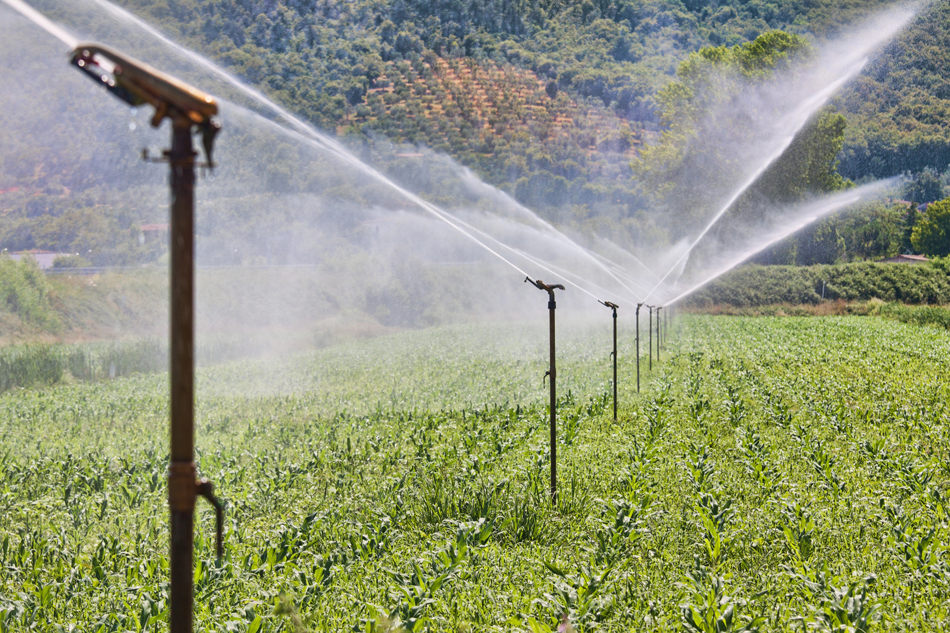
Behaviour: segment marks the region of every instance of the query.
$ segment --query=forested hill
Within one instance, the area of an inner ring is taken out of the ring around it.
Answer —
[[[706,47],[743,45],[776,28],[818,43],[893,2],[886,0],[430,0],[114,0],[183,44],[208,56],[305,119],[343,138],[364,158],[405,182],[398,170],[415,168],[399,156],[414,155],[413,144],[447,154],[551,221],[628,244],[669,243],[683,205],[666,215],[632,170],[644,146],[658,142],[662,131],[660,93],[690,53]],[[111,122],[86,117],[42,84],[13,103],[10,91],[0,92],[0,100],[38,114],[18,119],[10,107],[0,111],[0,250],[42,249],[85,253],[96,264],[128,264],[154,260],[160,243],[135,244],[139,225],[163,222],[159,206],[121,182],[149,182],[154,194],[161,189],[158,177],[135,164],[135,178],[110,178],[138,146],[125,132],[112,144],[96,140],[95,128]],[[845,130],[839,172],[854,181],[906,173],[924,173],[923,187],[905,197],[922,203],[941,198],[950,156],[950,40],[950,8],[939,3],[927,9],[831,106],[846,116],[836,122],[827,147],[837,148],[838,131]],[[913,213],[898,222],[881,220],[886,229],[860,238],[861,245],[837,248],[824,259],[874,257],[910,248]],[[237,219],[230,202],[204,229],[222,244],[244,243],[247,252],[267,253],[269,237],[248,227],[278,225],[261,217]],[[302,193],[299,162],[258,139],[258,170],[274,194]],[[81,33],[85,25],[56,0],[33,0],[40,9]],[[43,63],[0,39],[13,68],[34,65],[41,74]],[[111,168],[89,170],[90,157]],[[834,171],[834,148],[822,165]],[[727,59],[725,48],[709,58]],[[73,131],[88,128],[83,142]],[[836,232],[826,242],[841,245]],[[443,192],[423,191],[433,199]]]
[[[582,0],[372,0],[264,1],[124,0],[120,3],[225,64],[319,126],[349,134],[420,144],[446,152],[531,206],[621,206],[621,215],[636,206],[634,185],[625,175],[628,160],[658,127],[657,90],[668,82],[685,55],[704,46],[742,44],[773,28],[820,38],[828,36],[886,2],[875,0]],[[931,10],[839,103],[851,121],[841,170],[848,177],[885,176],[929,167],[941,172],[947,167],[950,134],[945,117],[950,90],[946,44],[950,12],[943,5]]]

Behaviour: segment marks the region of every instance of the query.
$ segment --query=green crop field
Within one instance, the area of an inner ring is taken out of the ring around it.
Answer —
[[[559,332],[559,499],[553,507],[548,492],[545,323],[468,325],[410,332],[319,350],[198,370],[197,436],[199,468],[227,503],[224,560],[214,558],[213,512],[199,500],[195,558],[196,628],[200,631],[537,631],[942,630],[950,614],[947,377],[950,373],[950,335],[944,330],[867,317],[761,318],[682,316],[674,325],[664,356],[636,395],[631,330],[621,330],[621,412],[613,423],[609,395],[609,322],[563,323]],[[0,402],[0,631],[158,631],[167,629],[167,375],[156,374],[7,391]]]

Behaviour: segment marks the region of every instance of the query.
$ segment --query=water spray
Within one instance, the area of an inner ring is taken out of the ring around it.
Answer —
[[[560,284],[547,285],[542,280],[533,280],[529,277],[525,277],[525,283],[529,282],[539,289],[546,291],[549,297],[548,307],[549,311],[549,330],[550,350],[549,369],[545,376],[549,378],[550,394],[550,481],[552,504],[556,504],[557,498],[556,475],[556,366],[555,339],[555,313],[556,307],[555,290],[565,290],[564,286]]]
[[[608,301],[598,301],[603,305],[612,310],[613,326],[613,349],[611,354],[613,361],[613,419],[615,423],[618,419],[617,410],[618,405],[617,398],[617,313],[618,305]]]
[[[170,522],[170,573],[169,626],[173,633],[190,633],[193,629],[193,534],[195,505],[198,496],[205,497],[216,509],[216,552],[219,559],[223,557],[223,505],[213,494],[213,484],[205,478],[198,480],[194,454],[194,218],[195,153],[192,142],[193,128],[201,130],[207,165],[211,169],[214,138],[221,127],[214,117],[219,109],[213,97],[149,66],[100,45],[82,43],[72,51],[71,63],[119,98],[133,106],[152,105],[155,111],[150,124],[157,128],[166,117],[172,122],[171,149],[164,152],[161,161],[170,164],[171,214],[170,239],[170,461],[168,475]]]

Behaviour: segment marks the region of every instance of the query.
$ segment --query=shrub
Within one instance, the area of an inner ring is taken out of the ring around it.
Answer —
[[[793,304],[818,304],[821,300],[824,285],[824,300],[867,301],[873,299],[912,304],[950,304],[950,274],[942,260],[931,264],[890,264],[867,262],[836,265],[820,265],[804,267],[747,265],[733,271],[700,289],[688,299],[688,304],[697,307],[720,305],[748,307],[786,303]]]
[[[0,256],[0,311],[12,313],[25,323],[55,329],[58,324],[58,320],[52,308],[50,296],[50,285],[34,259],[30,257],[15,261],[5,256]]]

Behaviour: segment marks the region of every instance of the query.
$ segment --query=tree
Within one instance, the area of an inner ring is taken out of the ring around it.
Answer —
[[[939,175],[932,170],[928,168],[919,173],[911,180],[906,183],[903,193],[905,199],[917,204],[921,204],[943,199],[943,187]]]
[[[915,250],[926,255],[943,257],[950,254],[950,197],[929,205],[919,217],[912,231],[911,242]]]
[[[704,48],[688,57],[679,67],[676,80],[660,91],[661,119],[667,127],[657,144],[644,149],[632,165],[635,174],[656,204],[668,208],[672,240],[695,233],[745,176],[749,163],[748,150],[761,141],[757,138],[766,122],[749,123],[760,115],[758,102],[749,103],[749,93],[762,86],[794,62],[811,56],[809,43],[800,36],[773,30],[741,46]],[[744,212],[754,212],[764,201],[786,203],[801,200],[807,193],[831,191],[846,185],[837,172],[836,157],[842,143],[846,120],[838,114],[823,113],[801,129],[785,153],[760,179],[747,198]]]

